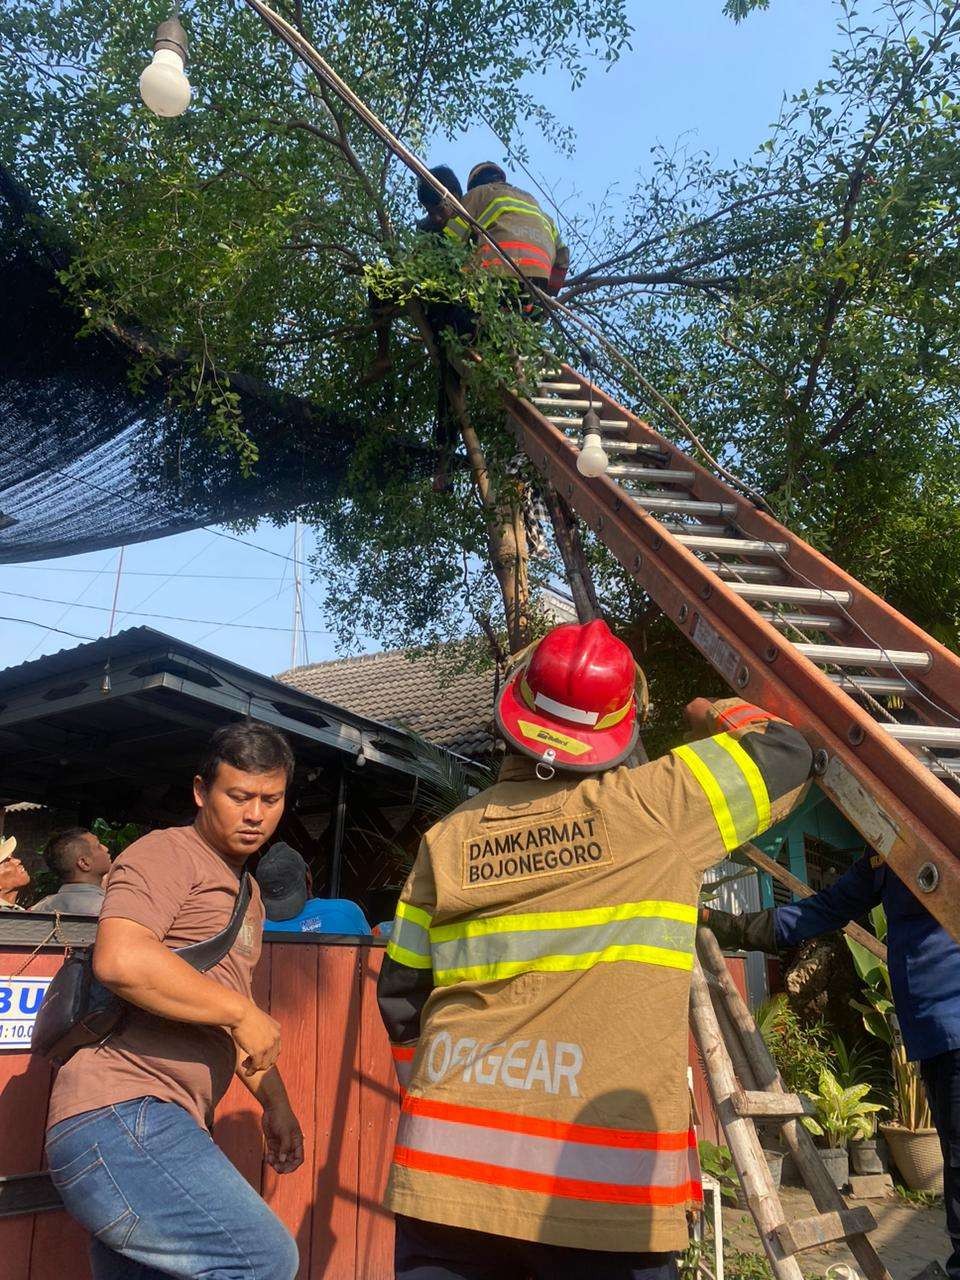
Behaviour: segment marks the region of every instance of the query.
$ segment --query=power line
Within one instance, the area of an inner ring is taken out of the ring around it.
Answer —
[[[195,580],[234,581],[250,582],[254,581],[275,582],[276,578],[272,575],[210,574],[175,572],[171,575],[169,571],[137,571],[124,568],[124,578],[137,577],[165,578],[173,575],[179,579]],[[0,571],[11,569],[21,569],[33,572],[70,573],[100,576],[105,570],[80,567],[62,567],[47,565],[38,565],[30,563],[18,563],[14,564],[0,564]]]
[[[175,615],[169,615],[132,611],[139,617],[167,621],[173,621],[215,627],[228,626],[263,631],[277,632],[289,635],[289,627],[277,627],[260,624],[250,624],[228,623],[207,619],[199,619]],[[0,595],[42,603],[60,604],[110,614],[110,607],[76,603],[23,593],[0,590]],[[330,635],[330,631],[314,630],[313,634]],[[37,623],[40,627],[45,624]]]
[[[52,627],[46,628],[45,633],[39,637],[36,643],[26,655],[25,661],[29,661],[43,645],[46,634],[58,629],[60,623],[64,621],[72,610],[73,605],[81,601],[96,584],[98,579],[107,569],[114,559],[111,555],[100,569],[96,571],[94,576],[82,589],[74,602],[64,609]]]
[[[53,626],[47,625],[32,619],[21,618],[4,615],[0,615],[0,621],[34,626],[42,628],[46,632],[53,632],[83,641],[94,641],[95,637],[75,633]]]

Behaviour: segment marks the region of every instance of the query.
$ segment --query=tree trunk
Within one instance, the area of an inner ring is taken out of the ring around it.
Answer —
[[[516,653],[527,645],[530,639],[528,552],[519,488],[515,485],[510,493],[497,494],[491,482],[481,444],[470,417],[463,386],[459,378],[452,372],[446,379],[445,390],[460,427],[474,483],[486,513],[488,551],[492,568],[499,585],[503,602],[509,652]]]
[[[545,504],[549,513],[555,537],[563,562],[579,622],[585,623],[602,616],[590,568],[586,558],[577,518],[567,503],[552,484],[545,481],[542,488]]]

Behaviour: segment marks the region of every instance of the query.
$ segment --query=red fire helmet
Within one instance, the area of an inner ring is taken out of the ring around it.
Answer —
[[[597,772],[619,764],[634,749],[638,734],[637,688],[646,689],[628,646],[614,636],[604,621],[596,620],[586,624],[562,624],[538,642],[527,662],[509,679],[499,697],[496,708],[497,728],[514,748],[541,761],[563,769],[581,772]]]

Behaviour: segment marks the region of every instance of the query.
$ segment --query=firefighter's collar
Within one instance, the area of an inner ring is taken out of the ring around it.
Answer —
[[[536,773],[537,761],[530,757],[511,754],[507,754],[502,761],[498,775],[498,781],[512,781],[528,779],[535,779]]]

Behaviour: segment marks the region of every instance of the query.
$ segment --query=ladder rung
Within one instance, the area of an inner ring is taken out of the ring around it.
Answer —
[[[711,516],[726,516],[735,517],[738,509],[735,504],[704,502],[679,495],[645,494],[643,490],[629,489],[625,490],[643,507],[650,511],[666,511],[683,514]]]
[[[708,562],[703,566],[711,572],[717,572],[722,579],[737,581],[779,581],[782,577],[782,570],[776,566],[765,566]]]
[[[903,696],[910,692],[910,687],[905,681],[894,678],[861,675],[853,676],[841,673],[828,674],[830,680],[846,691],[855,693],[860,689],[871,694],[895,694]]]
[[[538,407],[555,409],[562,408],[572,411],[577,410],[581,415],[593,407],[595,412],[600,407],[598,403],[587,400],[574,399],[563,397],[539,397],[531,397],[531,403]]]
[[[803,655],[818,663],[827,663],[840,666],[875,667],[895,666],[904,669],[927,670],[932,664],[932,655],[923,651],[882,650],[874,648],[849,647],[800,643],[795,646]]]
[[[783,629],[793,627],[808,630],[812,632],[842,630],[846,624],[844,620],[840,618],[786,611],[779,613],[767,610],[757,610],[758,615],[776,627]]]
[[[692,533],[677,535],[677,539],[681,544],[697,550],[757,555],[786,555],[788,551],[788,544],[784,542],[770,542],[722,536],[705,536]]]
[[[667,484],[675,483],[685,485],[693,483],[694,473],[690,471],[652,468],[627,463],[611,465],[608,469],[607,474],[613,477]]]
[[[960,727],[945,727],[922,724],[916,725],[881,723],[877,726],[896,740],[908,745],[960,748]]]
[[[876,1221],[871,1211],[863,1205],[851,1209],[822,1213],[806,1218],[795,1219],[776,1228],[774,1232],[785,1254],[790,1257],[803,1250],[814,1248],[857,1235],[867,1234],[876,1228]]]
[[[661,450],[654,444],[617,440],[604,439],[603,444],[606,451],[609,455],[635,455],[639,453],[652,455],[667,461],[668,455]]]
[[[741,1117],[790,1119],[815,1114],[816,1108],[810,1100],[796,1094],[744,1090],[739,1094],[731,1094],[730,1103],[735,1114]]]
[[[682,524],[667,520],[660,522],[663,529],[674,536],[681,535],[692,535],[712,537],[720,537],[728,534],[729,526],[725,525],[691,524]]]
[[[852,593],[845,591],[833,591],[817,588],[789,586],[776,586],[768,587],[762,584],[740,584],[732,583],[730,588],[745,599],[775,602],[796,603],[806,603],[810,602],[848,606],[852,601]]]
[[[548,415],[544,415],[547,421],[553,425],[564,429],[575,428],[579,430],[581,425],[580,418],[559,417]],[[626,431],[629,425],[626,421],[601,419],[601,434],[613,431]],[[656,445],[650,445],[649,448],[656,449]]]

